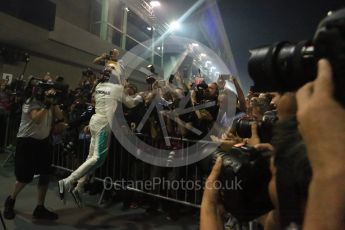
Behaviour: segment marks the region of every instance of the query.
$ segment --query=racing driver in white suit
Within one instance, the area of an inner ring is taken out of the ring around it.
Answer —
[[[58,182],[60,198],[64,200],[66,191],[70,191],[78,205],[81,205],[80,193],[82,192],[84,184],[87,179],[88,175],[103,164],[107,156],[111,130],[109,122],[113,117],[117,107],[117,103],[123,103],[127,108],[132,108],[142,101],[142,97],[138,95],[134,98],[125,94],[123,85],[121,84],[123,73],[123,69],[118,61],[107,61],[106,66],[106,71],[111,74],[104,74],[103,78],[101,78],[95,89],[95,113],[91,118],[89,125],[89,129],[91,134],[91,138],[88,156],[86,160],[79,168],[72,172],[70,176]],[[76,183],[78,184],[74,187]]]

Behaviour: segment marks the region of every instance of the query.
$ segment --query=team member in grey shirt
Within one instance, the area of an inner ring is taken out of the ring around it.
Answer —
[[[35,174],[40,174],[38,185],[38,197],[37,206],[34,210],[33,217],[39,219],[43,219],[54,220],[58,219],[58,215],[46,209],[44,203],[49,182],[49,175],[51,172],[52,149],[49,139],[51,128],[55,119],[60,120],[63,118],[60,108],[52,103],[52,99],[56,93],[52,88],[41,93],[34,93],[23,103],[21,121],[17,137],[17,141],[15,159],[15,169],[16,181],[11,195],[7,197],[5,204],[4,217],[8,219],[13,219],[15,215],[14,207],[17,196],[27,184],[31,182]]]

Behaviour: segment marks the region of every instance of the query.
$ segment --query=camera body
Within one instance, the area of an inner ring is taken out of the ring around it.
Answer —
[[[67,95],[68,89],[69,86],[67,84],[50,82],[45,82],[44,80],[37,78],[31,78],[28,84],[29,88],[30,91],[31,89],[32,95],[32,96],[41,101],[45,100],[46,97],[45,92],[51,89],[55,89],[56,93],[55,95],[50,95],[46,98],[49,100],[54,104],[64,103],[63,102],[64,97]]]
[[[196,85],[194,85],[193,90],[195,91],[196,99],[197,103],[201,103],[205,100],[206,96],[205,91],[208,87],[208,86],[205,81],[202,81],[202,82]]]
[[[248,65],[249,74],[254,82],[254,90],[258,92],[267,92],[278,91],[280,92],[295,91],[307,82],[315,80],[316,74],[318,59],[325,58],[329,60],[333,69],[333,77],[335,89],[334,97],[345,106],[345,91],[343,90],[345,83],[345,8],[335,12],[321,21],[312,40],[310,41],[303,41],[296,44],[288,42],[279,42],[269,46],[265,46],[250,50],[251,56]]]
[[[269,167],[271,152],[260,152],[249,146],[243,146],[241,147],[234,147],[228,152],[217,150],[202,162],[201,167],[206,173],[209,173],[218,157],[222,157],[222,166],[219,178],[221,183],[220,196],[221,202],[226,210],[240,222],[248,222],[270,211],[273,207],[269,197],[268,186],[271,176]]]
[[[276,112],[277,111],[266,111],[261,121],[257,121],[249,120],[245,118],[236,120],[234,123],[235,129],[238,136],[242,138],[250,138],[252,135],[251,130],[251,126],[255,121],[257,124],[257,128],[259,137],[262,143],[263,142],[269,142],[272,138],[273,133],[272,135],[274,125],[278,119]]]

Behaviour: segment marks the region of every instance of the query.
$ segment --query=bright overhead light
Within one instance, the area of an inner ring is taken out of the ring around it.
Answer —
[[[175,31],[173,30],[178,30],[180,27],[180,23],[178,21],[175,21],[171,22],[170,26],[170,30]]]
[[[192,43],[192,46],[197,47],[200,45],[196,43]]]
[[[206,54],[205,53],[201,53],[200,56],[201,57],[206,57]]]
[[[150,3],[151,7],[157,7],[161,6],[161,3],[158,1],[151,1]]]
[[[129,8],[127,7],[124,9],[128,12],[129,12]]]
[[[158,50],[161,50],[161,47],[157,47]]]
[[[147,27],[147,30],[150,31],[152,30],[152,27]]]

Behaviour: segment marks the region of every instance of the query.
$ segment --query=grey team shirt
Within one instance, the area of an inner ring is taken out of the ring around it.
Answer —
[[[38,124],[33,121],[30,114],[32,110],[36,109],[40,109],[44,106],[42,104],[34,99],[30,100],[30,99],[23,104],[22,111],[21,121],[17,137],[29,137],[41,140],[46,138],[49,136],[51,128],[52,122],[52,113],[50,109],[42,121],[42,122]]]

